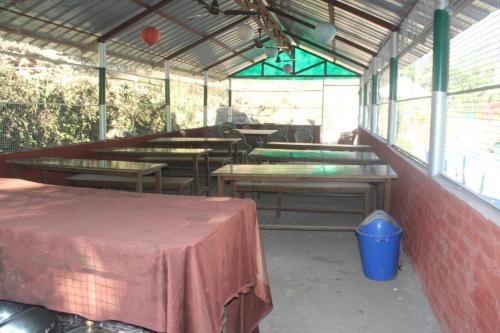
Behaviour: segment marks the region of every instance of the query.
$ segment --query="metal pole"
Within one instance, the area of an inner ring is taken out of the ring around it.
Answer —
[[[323,78],[322,92],[322,96],[321,101],[322,101],[321,106],[322,113],[321,114],[321,119],[320,136],[320,142],[323,142],[324,128],[324,101],[325,95],[324,91],[325,87],[325,78]]]
[[[433,54],[433,87],[430,132],[430,146],[428,175],[433,176],[437,175],[443,170],[444,156],[444,149],[446,130],[447,94],[448,84],[449,56],[449,29],[450,27],[449,14],[446,8],[448,5],[448,0],[436,0],[436,9],[434,12],[434,31]]]
[[[232,102],[232,80],[230,77],[228,80],[228,107],[227,122],[233,123]]]
[[[371,104],[372,108],[371,113],[371,120],[370,118],[371,126],[371,132],[373,133],[377,133],[378,110],[378,74],[373,74],[372,76],[371,93]],[[374,72],[376,72],[376,69],[374,69]]]
[[[368,119],[367,121],[368,109],[368,83],[365,82],[364,84],[363,93],[363,127],[367,128]]]
[[[164,63],[165,79],[165,102],[166,124],[166,131],[171,133],[172,129],[172,118],[171,111],[170,90],[170,65],[169,61],[165,61]]]
[[[388,124],[387,141],[388,145],[394,145],[396,140],[397,126],[397,92],[398,70],[398,32],[392,32],[391,43],[390,74],[389,107]]]
[[[98,68],[99,72],[99,85],[98,89],[99,113],[99,140],[106,140],[107,125],[106,122],[106,102],[105,98],[106,92],[106,86],[105,82],[106,78],[106,43],[98,43],[98,48],[99,64]]]
[[[363,92],[363,84],[362,79],[361,77],[359,82],[358,97],[358,125],[362,126],[363,124],[362,114],[363,110],[363,100],[362,96]]]
[[[206,127],[207,127],[208,121],[208,71],[205,71],[204,74],[204,96],[203,103],[204,107],[203,112],[203,126]]]

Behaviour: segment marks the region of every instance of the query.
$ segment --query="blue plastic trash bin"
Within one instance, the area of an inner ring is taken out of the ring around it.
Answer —
[[[397,274],[399,259],[399,253],[400,241],[403,230],[396,222],[393,218],[389,216],[386,212],[378,210],[369,215],[357,228],[356,231],[362,264],[363,272],[368,279],[380,281],[385,281],[395,278]]]

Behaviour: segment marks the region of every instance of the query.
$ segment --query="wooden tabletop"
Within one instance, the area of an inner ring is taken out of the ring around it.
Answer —
[[[207,154],[212,150],[207,148],[163,148],[141,147],[120,147],[116,148],[94,149],[93,148],[92,152],[103,154],[121,155],[138,156],[202,156]]]
[[[373,151],[372,147],[368,145],[358,145],[336,144],[327,144],[309,143],[287,142],[268,142],[267,145],[268,148],[294,149],[303,150],[318,150],[341,151]]]
[[[293,161],[312,162],[326,162],[342,164],[376,164],[380,163],[379,157],[373,152],[334,151],[322,150],[306,150],[282,149],[256,148],[249,154],[249,158],[255,160],[264,161],[287,162]]]
[[[69,170],[77,172],[100,172],[104,171],[124,173],[145,174],[154,172],[168,165],[167,164],[161,163],[150,163],[138,162],[106,160],[76,159],[56,158],[52,158],[47,158],[22,159],[18,160],[8,160],[7,163],[18,166],[23,166],[40,168],[64,170]]]
[[[212,172],[212,175],[217,176],[230,178],[234,176],[253,177],[277,178],[314,179],[341,180],[367,182],[389,179],[394,179],[398,177],[395,171],[388,165],[330,165],[320,164],[316,165],[310,164],[267,164],[251,165],[235,164],[233,165],[227,165]]]
[[[235,129],[239,132],[244,135],[261,135],[268,136],[270,135],[278,132],[278,130],[272,129],[273,130],[259,129]]]
[[[203,144],[204,143],[208,144],[213,143],[233,143],[235,144],[242,140],[239,138],[224,138],[204,137],[165,137],[161,138],[158,138],[147,141],[150,143],[199,143]]]

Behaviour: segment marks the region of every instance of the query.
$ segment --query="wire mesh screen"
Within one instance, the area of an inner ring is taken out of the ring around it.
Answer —
[[[381,138],[387,139],[388,116],[389,112],[389,84],[390,74],[389,67],[385,67],[379,75],[379,99],[377,121],[377,127],[376,132]]]
[[[0,153],[5,152],[9,152],[67,144],[98,141],[98,106],[94,105],[83,106],[79,105],[53,104],[32,104],[0,103]]]
[[[451,23],[451,32],[454,36],[450,42],[450,62],[447,122],[444,169],[444,174],[500,208],[500,181],[497,174],[500,169],[500,1],[489,5],[482,1],[473,1],[459,11],[455,11]],[[478,22],[474,24],[472,20],[464,21],[463,17],[474,17]]]
[[[202,84],[175,80],[170,82],[171,105],[171,109],[173,121],[173,130],[203,127],[203,94],[204,88]]]
[[[432,50],[432,35],[427,35],[427,37],[418,39],[419,41],[409,48],[407,53],[403,55],[399,64],[398,91],[397,126],[396,141],[396,145],[414,157],[423,162],[428,162],[430,130],[431,101],[432,91],[432,60],[433,55]]]
[[[208,87],[208,109],[207,120],[208,126],[210,126],[223,123],[227,121],[227,109],[229,102],[228,85],[227,81],[223,81],[216,83],[210,83]]]

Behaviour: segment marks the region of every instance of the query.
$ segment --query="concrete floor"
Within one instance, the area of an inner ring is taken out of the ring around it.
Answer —
[[[362,272],[356,237],[353,232],[330,232],[261,230],[274,304],[274,310],[260,324],[261,333],[312,333],[401,332],[440,332],[436,319],[404,252],[400,258],[402,269],[395,280],[387,282],[377,282],[366,279]],[[358,225],[363,216],[354,214],[318,214],[286,212],[281,218],[276,218],[273,211],[259,211],[260,224]],[[328,200],[328,205],[361,206],[360,200],[355,198],[321,198],[288,197],[284,202],[292,205],[317,204],[323,200]],[[258,204],[270,204],[274,202],[272,195],[261,195]]]

